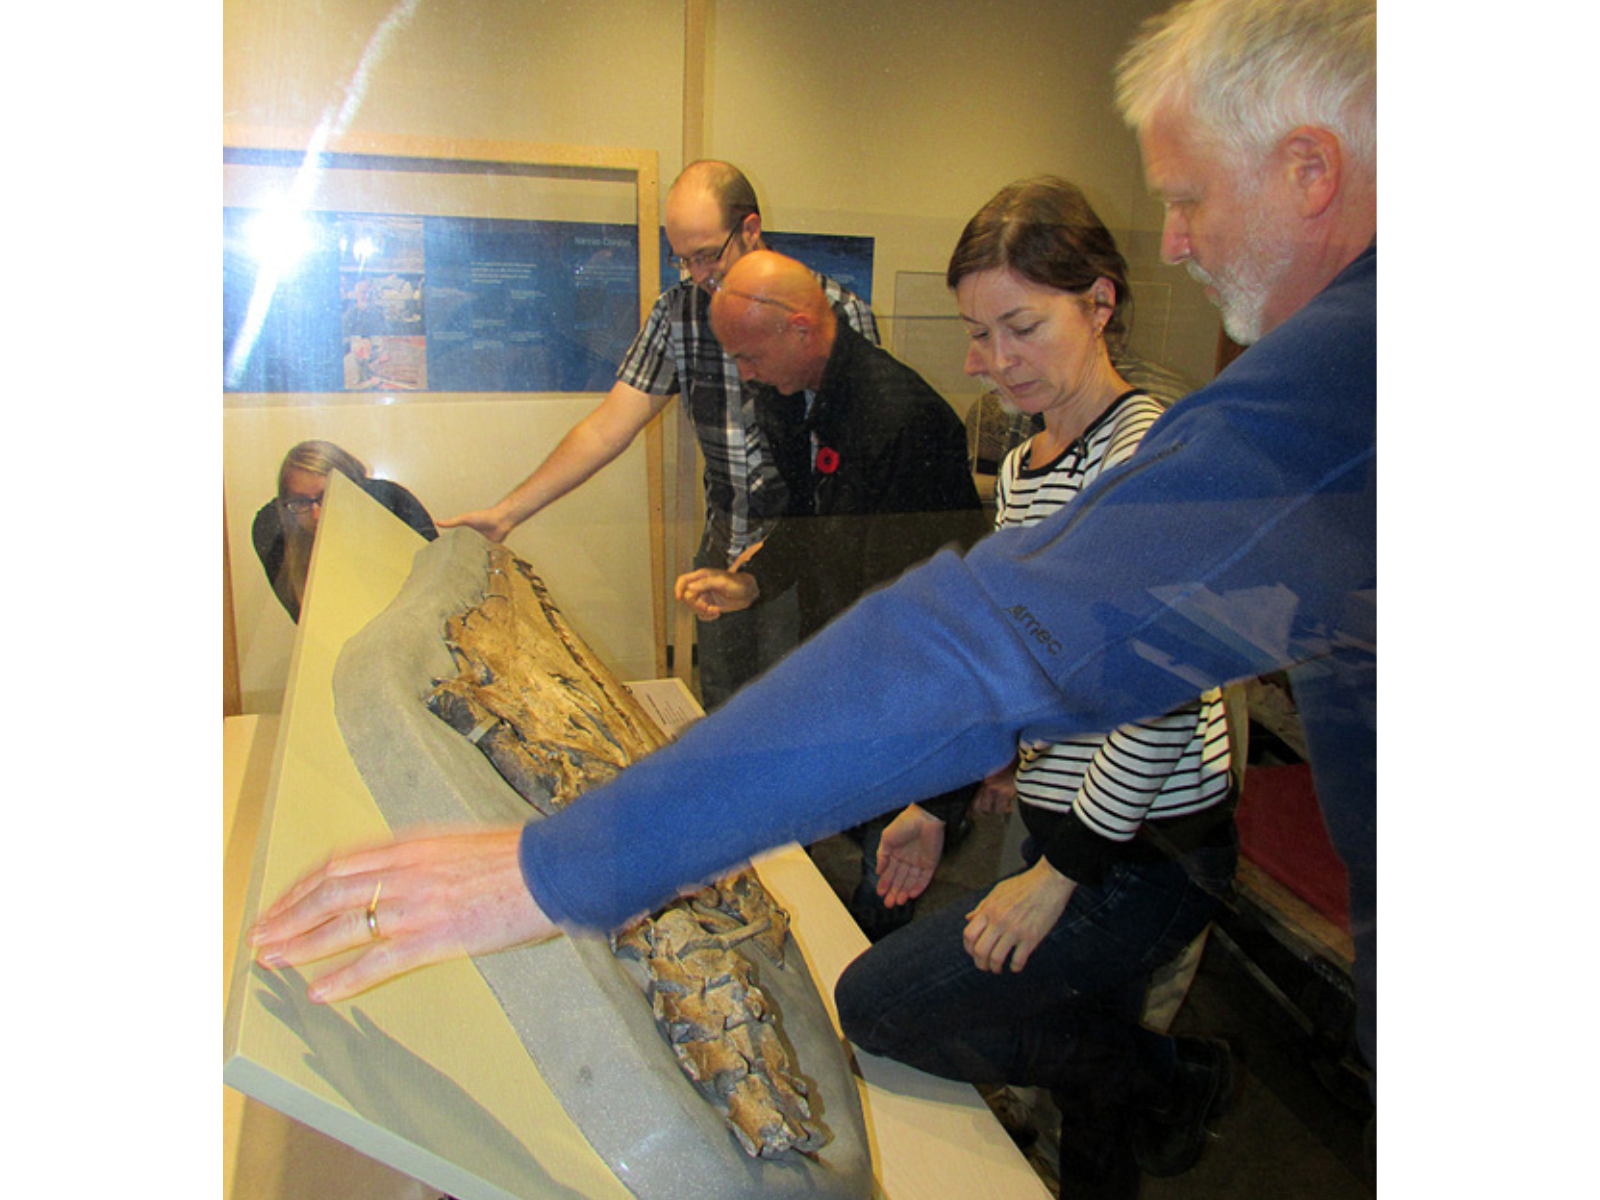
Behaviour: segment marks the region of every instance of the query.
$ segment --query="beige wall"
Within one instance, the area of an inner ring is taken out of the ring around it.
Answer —
[[[325,114],[353,102],[350,129],[441,137],[493,138],[655,147],[667,161],[676,157],[680,126],[682,4],[652,0],[426,0],[413,4],[388,0],[226,0],[224,7],[224,106],[228,122],[310,128]],[[352,81],[372,38],[392,16],[395,24],[359,86]]]
[[[1028,4],[991,0],[707,0],[705,153],[737,162],[754,180],[773,228],[869,235],[878,239],[874,305],[889,317],[898,271],[940,271],[964,220],[1005,181],[1048,170],[1080,182],[1107,223],[1121,235],[1157,229],[1160,209],[1145,195],[1134,140],[1113,111],[1110,76],[1117,55],[1145,16],[1165,8],[1169,0],[1067,0]],[[349,129],[383,133],[646,147],[658,151],[664,183],[682,167],[683,3],[670,0],[427,0],[412,7],[384,0],[225,0],[224,112],[227,123],[311,128],[326,114],[347,112]],[[1140,262],[1140,273],[1200,295],[1179,273]],[[1131,256],[1148,261],[1152,249],[1134,236]],[[1207,367],[1215,344],[1203,344],[1197,368]],[[356,74],[371,43],[369,69]]]
[[[1047,170],[1079,182],[1125,246],[1137,289],[1135,347],[1198,379],[1208,377],[1218,324],[1195,284],[1154,260],[1159,209],[1145,194],[1134,140],[1113,111],[1110,79],[1115,58],[1143,18],[1168,0],[1073,0],[1028,4],[979,0],[709,0],[706,47],[705,153],[737,162],[757,184],[769,227],[870,236],[877,242],[873,299],[890,343],[962,408],[972,394],[960,372],[961,336],[939,278],[961,225],[1001,184]],[[224,118],[227,125],[311,129],[326,117],[354,132],[639,147],[657,151],[664,184],[683,166],[684,5],[665,0],[226,0],[224,7]],[[438,515],[492,501],[517,482],[593,398],[427,396],[383,406],[230,396],[224,413],[225,463],[247,708],[270,708],[286,667],[292,628],[273,605],[248,542],[248,520],[283,452],[300,436],[350,436],[356,454],[382,461]],[[580,627],[624,674],[648,672],[649,584],[616,583],[648,568],[629,559],[644,536],[642,455],[609,468],[581,502],[568,498],[524,527],[548,560],[532,559]],[[582,535],[600,491],[627,527],[606,532],[609,557],[568,574],[567,558],[602,539]],[[625,200],[586,193],[549,199],[607,220],[630,219]],[[531,193],[485,184],[474,210],[525,213]],[[424,212],[425,184],[412,179],[369,203]]]
[[[1076,181],[1122,243],[1136,287],[1135,348],[1197,379],[1209,378],[1219,328],[1213,310],[1182,272],[1157,263],[1160,209],[1146,194],[1135,141],[1114,110],[1111,81],[1114,62],[1145,16],[1166,8],[1169,0],[1073,0],[1022,5],[1011,0],[819,0],[724,2],[713,5],[708,54],[707,152],[739,164],[753,178],[771,228],[870,235],[876,239],[874,309],[885,319],[887,341],[961,408],[977,391],[960,373],[966,343],[941,277],[965,221],[1003,184],[1047,171]],[[663,178],[674,174],[663,150]]]

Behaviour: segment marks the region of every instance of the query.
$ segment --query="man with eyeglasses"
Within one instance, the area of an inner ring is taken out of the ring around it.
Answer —
[[[764,249],[761,214],[754,190],[740,170],[725,162],[704,159],[687,166],[669,189],[664,207],[664,226],[683,280],[662,293],[618,370],[618,380],[601,404],[577,424],[532,474],[494,506],[439,521],[441,528],[466,524],[498,543],[532,514],[576,488],[621,454],[676,394],[684,397],[704,456],[706,525],[694,566],[725,569],[770,533],[788,501],[769,441],[755,417],[755,387],[744,382],[716,338],[709,321],[710,287],[749,252]],[[699,662],[702,699],[708,709],[719,706],[743,683],[783,655],[797,640],[795,602],[786,596],[700,628]],[[834,280],[817,276],[829,301],[850,325],[874,344],[879,339],[869,306]]]

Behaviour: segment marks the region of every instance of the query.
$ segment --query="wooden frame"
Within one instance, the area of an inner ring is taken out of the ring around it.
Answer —
[[[323,138],[301,131],[236,126],[224,128],[224,161],[294,167],[313,158],[317,165],[374,170],[451,173],[513,174],[633,182],[636,190],[640,321],[644,322],[658,294],[660,277],[658,156],[654,150],[366,133],[349,133]],[[646,427],[647,493],[656,674],[667,675],[669,589],[678,569],[686,569],[678,539],[670,540],[674,550],[671,575],[668,560],[669,533],[664,451],[669,407]],[[687,680],[691,657],[687,650],[675,656],[674,673]],[[681,485],[675,488],[674,516],[680,520],[686,517]],[[225,628],[232,628],[231,598],[225,593]],[[232,689],[237,691],[236,663]],[[231,688],[225,677],[225,696]]]

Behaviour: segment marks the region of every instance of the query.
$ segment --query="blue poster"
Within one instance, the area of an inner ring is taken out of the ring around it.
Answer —
[[[870,306],[872,299],[874,240],[870,238],[841,235],[770,232],[763,238],[771,249],[800,261],[816,272],[830,277],[854,293]]]
[[[637,238],[635,226],[548,222],[454,219],[429,221],[426,251],[429,264],[427,312],[430,386],[433,390],[475,392],[536,391],[586,392],[607,390],[615,380],[616,365],[638,331]]]
[[[302,211],[286,219],[266,210],[224,208],[224,389],[228,392],[603,392],[611,387],[619,363],[639,329],[636,229],[633,225]],[[829,235],[771,234],[768,244],[833,277],[871,303],[872,239]],[[662,287],[678,280],[663,234]]]

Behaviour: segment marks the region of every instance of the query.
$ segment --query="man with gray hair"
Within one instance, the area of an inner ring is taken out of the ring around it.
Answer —
[[[1167,207],[1161,254],[1166,262],[1182,263],[1222,310],[1225,329],[1235,341],[1248,347],[1300,309],[1373,242],[1376,232],[1376,111],[1375,13],[1371,4],[1326,0],[1262,0],[1254,3],[1185,3],[1152,22],[1120,64],[1117,97],[1120,109],[1139,134],[1147,181]]]
[[[1118,94],[1166,212],[1163,254],[1193,264],[1234,330],[1256,342],[1219,376],[1157,420],[1132,458],[1039,525],[994,533],[963,557],[947,551],[867,597],[714,714],[561,814],[522,827],[439,835],[337,858],[285,896],[253,931],[260,962],[286,967],[359,946],[369,936],[363,915],[382,883],[384,939],[312,986],[313,999],[338,999],[419,964],[549,937],[561,927],[609,928],[768,846],[816,838],[979,777],[1008,760],[1019,739],[1055,740],[1167,711],[1204,688],[1286,667],[1294,682],[1327,825],[1349,871],[1363,1046],[1375,1064],[1376,327],[1375,10],[1372,0],[1193,0],[1154,22],[1124,58]],[[1183,1160],[1225,1099],[1208,1080],[1177,1072],[1154,1102],[1144,1143],[1166,1161]]]
[[[1281,501],[1348,510],[1335,540],[1306,543],[1316,587],[1343,580],[1342,605],[1326,612],[1321,652],[1283,654],[1304,718],[1323,815],[1348,872],[1362,1049],[1376,1065],[1376,774],[1375,404],[1377,145],[1376,114],[1376,13],[1374,0],[1189,0],[1150,22],[1118,66],[1118,106],[1138,135],[1148,184],[1165,205],[1162,257],[1185,266],[1221,310],[1225,329],[1235,341],[1254,348],[1206,391],[1243,397],[1258,389],[1296,423],[1282,437],[1307,437],[1318,413],[1336,421],[1352,452],[1315,492]],[[1263,570],[1260,584],[1282,583]]]

